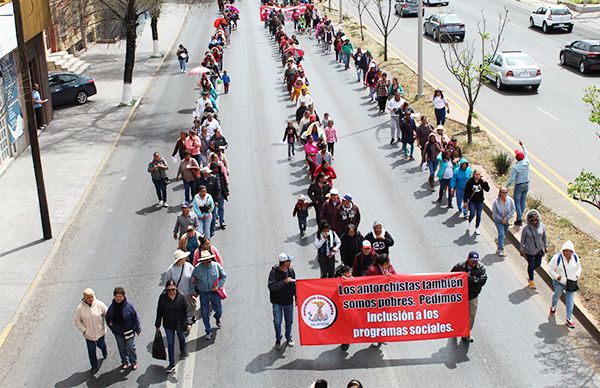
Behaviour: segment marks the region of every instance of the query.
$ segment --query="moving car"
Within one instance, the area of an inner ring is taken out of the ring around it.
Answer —
[[[418,16],[418,0],[396,0],[395,7],[395,14],[402,16],[401,17],[413,15],[411,16]],[[424,16],[424,8],[422,13]]]
[[[446,6],[450,3],[449,2],[448,0],[423,0],[425,4],[429,6],[442,5]]]
[[[545,5],[540,7],[530,15],[529,24],[530,28],[541,27],[544,33],[547,33],[556,28],[561,28],[565,29],[570,33],[573,29],[573,18],[569,8],[562,6],[557,6]]]
[[[567,45],[561,50],[559,58],[561,65],[565,66],[568,65],[577,67],[581,73],[585,73],[591,71],[600,69],[600,40],[580,40]]]
[[[465,37],[465,25],[456,14],[433,14],[425,20],[423,27],[424,27],[424,35],[431,35],[433,39],[439,41],[443,38],[449,38],[453,39],[456,38],[460,41],[463,41]]]
[[[56,106],[68,104],[76,104],[80,105],[86,103],[89,96],[95,95],[97,91],[94,80],[92,78],[70,72],[51,72],[49,75],[49,86],[51,95],[52,105]]]
[[[520,51],[503,51],[493,56],[490,61],[490,65],[492,72],[485,77],[494,82],[498,90],[504,89],[505,86],[510,86],[531,87],[534,91],[538,89],[542,80],[541,70],[531,56],[524,52]]]

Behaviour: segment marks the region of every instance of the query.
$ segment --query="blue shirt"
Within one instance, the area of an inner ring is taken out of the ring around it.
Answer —
[[[34,101],[40,101],[41,99],[40,91],[34,90],[32,92],[32,98],[34,103],[34,107],[35,109],[43,107],[41,103],[37,103]]]
[[[215,281],[218,281],[216,286],[220,288],[223,287],[227,275],[221,265],[215,262],[211,262],[210,266],[206,266],[201,262],[193,269],[192,277],[196,278],[196,282],[191,287],[197,292],[211,292],[215,286]]]
[[[228,84],[230,83],[230,79],[229,75],[225,74],[223,75],[221,76],[223,77],[221,77],[224,84]]]
[[[528,157],[528,153],[524,145],[523,147],[524,159],[520,161],[513,165],[510,177],[507,183],[507,187],[510,187],[513,183],[516,184],[528,183],[529,181],[528,175],[529,171],[529,165],[530,163]]]

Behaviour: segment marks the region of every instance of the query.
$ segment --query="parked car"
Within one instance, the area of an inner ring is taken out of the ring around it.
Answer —
[[[443,38],[459,39],[459,41],[463,41],[465,37],[465,25],[456,14],[433,14],[424,21],[424,34],[432,36],[434,40],[440,41]]]
[[[504,89],[505,86],[513,86],[530,87],[534,90],[538,89],[541,83],[542,79],[541,69],[536,63],[531,56],[524,52],[520,51],[503,51],[493,56],[490,61],[491,73],[485,77],[494,82],[498,90]]]
[[[564,6],[557,6],[545,5],[540,7],[530,15],[529,24],[530,28],[541,27],[544,33],[549,33],[552,29],[561,28],[566,29],[568,33],[572,32],[574,24],[573,18],[570,9]]]
[[[559,58],[561,65],[566,66],[568,65],[577,67],[581,73],[585,73],[591,71],[600,69],[600,40],[580,40],[567,45],[561,50]]]
[[[418,16],[418,7],[419,9],[418,2],[420,0],[396,0],[395,7],[395,14],[402,16],[400,17],[409,16]],[[424,8],[422,13],[424,16]]]
[[[87,102],[89,96],[95,95],[97,91],[94,80],[92,78],[70,72],[51,72],[49,75],[49,86],[51,95],[52,105],[56,106],[68,104],[83,104]]]
[[[448,0],[423,0],[425,4],[429,6],[442,5],[446,6],[450,3],[449,2]]]

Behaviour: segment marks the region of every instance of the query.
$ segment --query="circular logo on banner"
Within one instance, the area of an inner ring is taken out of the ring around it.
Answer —
[[[301,309],[302,318],[306,325],[314,329],[325,329],[333,324],[337,316],[337,308],[331,299],[322,295],[312,295],[303,302]]]

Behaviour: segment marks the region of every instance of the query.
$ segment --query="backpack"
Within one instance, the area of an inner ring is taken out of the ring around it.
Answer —
[[[557,259],[557,266],[560,265],[562,257],[562,253],[559,253],[559,255]],[[578,262],[578,257],[576,253],[574,251],[573,256],[576,262]]]

